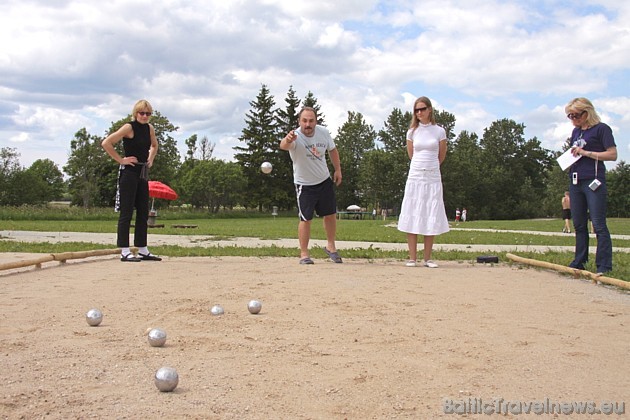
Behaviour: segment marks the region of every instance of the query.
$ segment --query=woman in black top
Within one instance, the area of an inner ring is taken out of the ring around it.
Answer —
[[[116,200],[116,209],[120,211],[117,234],[117,246],[121,248],[121,262],[138,262],[143,260],[160,261],[159,257],[152,255],[147,248],[147,238],[149,203],[148,170],[152,165],[158,149],[158,145],[154,128],[149,122],[153,109],[147,100],[140,100],[134,105],[132,113],[132,121],[123,125],[120,129],[106,137],[102,142],[102,146],[109,155],[120,164],[117,195]],[[136,209],[136,215],[134,237],[134,245],[139,248],[137,257],[132,254],[129,245],[129,232],[134,209]],[[123,140],[124,157],[121,157],[113,146]]]

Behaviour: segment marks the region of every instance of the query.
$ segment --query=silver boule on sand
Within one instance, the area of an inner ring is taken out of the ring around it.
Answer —
[[[94,308],[89,310],[86,314],[86,319],[87,323],[91,326],[97,326],[101,323],[103,318],[103,313],[98,309]]]
[[[161,347],[165,344],[167,337],[167,335],[165,331],[159,328],[153,328],[148,334],[148,340],[149,344],[153,347]]]
[[[218,316],[219,315],[223,315],[224,313],[224,309],[219,305],[215,305],[211,308],[210,313],[211,311],[212,315]]]
[[[250,300],[247,305],[248,309],[251,314],[259,314],[262,308],[262,304],[260,301],[256,300]]]
[[[176,369],[169,367],[162,367],[156,371],[154,380],[157,388],[162,392],[171,392],[177,387],[179,380],[178,374]]]

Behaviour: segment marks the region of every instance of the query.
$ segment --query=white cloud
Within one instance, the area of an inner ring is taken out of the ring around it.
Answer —
[[[181,131],[175,133],[183,152],[183,140],[195,133],[217,143],[214,156],[230,160],[250,104],[264,83],[268,86],[280,107],[290,85],[302,99],[309,90],[317,97],[333,134],[347,118],[347,111],[361,112],[377,131],[394,107],[409,111],[416,96],[426,95],[457,118],[456,130],[464,129],[480,134],[495,119],[512,118],[526,125],[526,135],[539,137],[545,147],[556,148],[572,129],[563,112],[563,105],[574,96],[589,96],[620,140],[630,129],[630,93],[627,82],[630,71],[629,3],[610,0],[575,3],[568,7],[561,1],[435,0],[294,2],[289,0],[172,0],[157,3],[146,0],[114,0],[107,2],[82,2],[67,0],[6,0],[0,9],[0,147],[17,144],[26,165],[52,150],[63,164],[72,135],[82,127],[101,136],[111,123],[127,115],[136,99],[146,98]],[[629,149],[619,146],[628,161]]]
[[[10,142],[17,143],[23,143],[29,141],[30,137],[28,133],[24,132],[21,132],[16,135],[10,138]]]
[[[70,112],[57,108],[53,108],[38,106],[20,105],[17,111],[12,118],[16,126],[32,132],[47,133],[43,140],[53,139],[58,135],[65,133],[70,129],[77,131],[80,127],[85,127],[90,125],[89,119],[76,112]]]

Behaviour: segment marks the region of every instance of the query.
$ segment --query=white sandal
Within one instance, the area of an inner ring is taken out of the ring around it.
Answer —
[[[424,266],[430,268],[438,268],[439,266],[434,261],[430,260],[426,260],[425,262],[424,260]]]

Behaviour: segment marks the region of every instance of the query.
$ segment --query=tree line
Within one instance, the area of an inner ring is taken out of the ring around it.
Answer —
[[[179,203],[212,213],[237,208],[268,211],[274,206],[284,210],[296,208],[291,161],[288,153],[279,149],[280,139],[289,131],[299,126],[297,113],[305,105],[318,110],[318,124],[326,126],[325,116],[316,97],[310,92],[301,100],[291,85],[281,107],[277,105],[267,86],[263,84],[245,116],[238,146],[234,147],[234,162],[213,158],[214,145],[205,137],[192,136],[185,140],[186,152],[182,160],[173,134],[179,129],[157,110],[151,118],[160,147],[149,177],[172,186],[180,195]],[[445,205],[450,219],[457,208],[467,207],[469,219],[516,219],[560,216],[560,199],[569,183],[567,174],[560,169],[554,159],[561,153],[543,148],[538,138],[525,139],[524,134],[525,125],[509,119],[496,120],[480,135],[464,131],[454,134],[456,116],[444,110],[434,110],[437,123],[446,129],[448,140],[448,152],[442,167]],[[68,196],[73,205],[88,207],[113,206],[119,167],[99,146],[102,140],[131,119],[129,115],[113,124],[103,137],[91,134],[81,127],[70,141],[69,159],[62,169],[68,178],[65,182],[61,170],[50,159],[39,159],[26,169],[19,164],[19,154],[15,148],[0,148],[0,205],[38,204]],[[378,131],[366,121],[360,112],[348,111],[347,119],[333,136],[341,158],[343,182],[336,190],[339,210],[353,204],[369,209],[387,209],[396,214],[401,203],[409,164],[406,148],[406,135],[411,119],[411,112],[394,108]],[[628,217],[630,212],[630,168],[623,161],[607,173],[610,217]],[[260,172],[260,164],[266,161],[273,163],[273,172],[267,176]],[[570,146],[568,138],[563,150]]]

